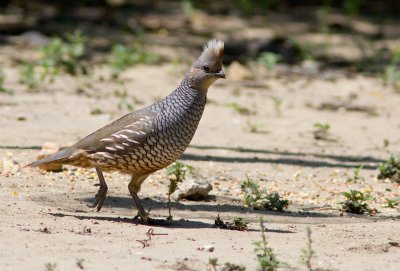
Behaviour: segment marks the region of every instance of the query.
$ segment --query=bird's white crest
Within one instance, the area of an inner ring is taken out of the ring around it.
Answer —
[[[214,58],[221,58],[223,54],[224,50],[224,42],[222,41],[213,39],[213,40],[208,41],[204,46],[203,51],[201,57]]]

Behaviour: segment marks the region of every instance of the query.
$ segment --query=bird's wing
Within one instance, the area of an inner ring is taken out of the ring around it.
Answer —
[[[79,141],[74,146],[79,150],[83,150],[89,153],[103,152],[114,153],[116,152],[122,154],[143,145],[154,132],[155,124],[155,120],[158,114],[147,109],[143,109],[138,111],[130,113],[115,121],[107,125]]]

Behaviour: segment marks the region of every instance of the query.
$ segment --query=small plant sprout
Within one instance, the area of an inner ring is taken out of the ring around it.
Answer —
[[[313,131],[313,135],[315,139],[320,140],[332,140],[332,138],[329,131],[330,131],[331,126],[327,123],[315,123],[314,126],[315,130]]]
[[[361,166],[357,167],[353,169],[353,178],[348,177],[347,182],[356,182],[361,180],[361,181],[365,179],[360,175],[361,173],[361,171],[363,168],[362,164]]]
[[[395,157],[397,156],[392,155],[388,160],[382,163],[381,162],[378,168],[379,172],[379,173],[377,177],[379,179],[389,179],[392,181],[400,184],[400,156]]]
[[[226,262],[220,271],[245,271],[246,269],[245,267],[230,263],[231,262]],[[217,268],[219,264],[217,258],[209,258],[208,265],[209,268],[207,270],[215,271],[219,270]]]
[[[275,110],[277,115],[280,116],[282,115],[281,107],[282,105],[282,101],[279,97],[271,96],[270,98],[272,101],[274,105]]]
[[[391,58],[390,63],[386,68],[383,75],[383,80],[385,85],[389,85],[396,89],[400,89],[400,71],[398,67],[400,63],[400,46],[396,48],[395,48],[392,54]]]
[[[217,217],[215,220],[214,227],[225,229],[241,231],[247,231],[248,229],[248,224],[249,222],[244,218],[239,217],[235,218],[234,218],[232,222],[226,222],[222,221],[219,215],[219,213]]]
[[[40,80],[36,74],[35,71],[35,66],[32,64],[28,63],[24,65],[23,65],[21,70],[20,73],[20,83],[21,83],[25,85],[30,89],[34,89],[39,86],[40,82]]]
[[[244,198],[246,205],[250,206],[255,210],[265,210],[281,212],[288,207],[290,201],[282,199],[278,193],[267,193],[266,189],[261,189],[257,181],[252,180],[247,177],[247,179],[241,183],[241,189],[244,194]]]
[[[231,108],[238,113],[242,115],[251,115],[255,114],[249,109],[248,108],[241,105],[235,102],[231,102],[233,103],[228,103],[227,106]]]
[[[160,56],[146,51],[144,45],[140,43],[137,43],[132,46],[127,46],[120,44],[116,44],[112,47],[111,51],[111,55],[108,61],[108,65],[110,68],[112,76],[115,78],[119,77],[119,74],[128,68],[135,65],[140,64],[152,64],[160,60]]]
[[[301,250],[301,261],[306,267],[308,271],[316,271],[320,269],[314,269],[312,266],[312,260],[315,254],[315,252],[312,247],[312,245],[311,230],[309,226],[306,229],[307,242],[306,247]]]
[[[218,262],[218,258],[209,258],[208,265],[209,266],[211,267],[213,271],[217,271]]]
[[[82,35],[80,31],[76,31],[72,33],[67,33],[65,36],[65,41],[57,37],[51,40],[50,44],[42,47],[41,50],[43,57],[39,64],[45,69],[45,73],[49,75],[56,75],[63,71],[70,74],[75,75],[79,73],[86,74],[88,73],[87,67],[82,64],[81,60],[85,53],[85,44],[87,39]]]
[[[171,206],[170,207],[171,201],[171,195],[176,191],[178,187],[178,183],[182,182],[187,176],[187,175],[192,173],[193,167],[185,164],[181,162],[178,161],[174,163],[167,169],[167,175],[170,176],[169,179],[170,182],[168,192],[168,201],[167,203],[169,212],[169,216],[167,217],[167,221],[172,221]]]
[[[350,190],[350,192],[343,192],[342,195],[347,199],[339,204],[343,205],[342,206],[342,210],[351,213],[358,214],[362,214],[366,212],[370,213],[374,212],[373,211],[367,203],[367,201],[372,200],[373,200],[373,197],[368,193],[364,193],[360,191],[356,190]]]
[[[385,203],[384,208],[398,208],[400,205],[400,197],[392,199],[387,198],[386,201],[386,205]]]
[[[1,69],[0,71],[0,93],[4,93],[13,94],[13,91],[9,89],[4,87],[5,75],[3,71]]]
[[[258,62],[260,63],[268,69],[274,69],[280,60],[280,56],[277,54],[270,52],[264,52],[257,58]]]
[[[235,217],[231,226],[234,229],[240,231],[244,231],[248,230],[248,221],[246,219],[239,217],[236,218]]]
[[[249,119],[246,123],[248,131],[251,133],[259,133],[260,131],[259,129],[263,127],[263,125],[261,124],[252,123]]]
[[[223,265],[225,266],[220,270],[223,271],[244,271],[247,269],[244,266],[233,264],[229,262],[227,262]]]
[[[389,139],[384,139],[383,142],[383,147],[386,148],[388,147],[390,143]]]
[[[190,17],[192,17],[196,12],[197,11],[192,2],[193,1],[187,0],[182,0],[181,3],[181,7],[184,13]]]
[[[257,260],[259,264],[259,266],[258,270],[263,271],[276,271],[280,265],[280,263],[276,256],[271,248],[268,247],[268,244],[265,231],[265,227],[263,218],[261,216],[260,220],[261,234],[261,241],[258,241],[254,242],[255,248],[254,250],[257,256]]]
[[[55,271],[57,266],[57,264],[55,263],[49,263],[51,262],[45,264],[45,270],[48,271]]]
[[[42,55],[40,59],[32,63],[27,63],[23,65],[20,74],[20,82],[26,85],[31,89],[38,87],[41,84],[48,84],[54,81],[55,77],[63,72],[73,75],[82,74],[86,75],[89,71],[87,65],[83,64],[83,58],[85,54],[85,48],[86,38],[78,31],[66,34],[64,39],[58,37],[52,38],[49,44],[41,47],[40,51]]]
[[[353,169],[353,171],[354,177],[352,177],[356,180],[362,179],[362,176],[360,176],[361,171],[363,168],[363,166],[359,166],[359,167]]]
[[[134,106],[133,105],[129,100],[129,94],[127,89],[124,83],[120,83],[120,87],[114,92],[115,94],[119,99],[117,106],[119,110],[127,110],[132,111],[134,110]]]

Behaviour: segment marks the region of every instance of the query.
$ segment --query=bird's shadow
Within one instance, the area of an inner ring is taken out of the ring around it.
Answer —
[[[315,212],[311,210],[306,212],[296,211],[275,212],[273,211],[260,211],[249,208],[239,204],[229,203],[219,203],[215,196],[209,196],[203,201],[183,201],[185,202],[174,201],[170,203],[170,207],[174,210],[183,211],[198,212],[205,211],[203,212],[222,213],[232,213],[253,214],[259,216],[265,215],[272,216],[306,217],[338,217],[341,215],[337,214]],[[107,196],[104,205],[108,208],[132,208],[134,204],[132,198],[120,196]],[[142,204],[146,209],[155,210],[164,210],[168,209],[167,202],[146,197],[142,199]],[[84,197],[86,198],[78,199],[88,203],[92,203],[94,198],[88,197]]]
[[[101,216],[94,215],[76,214],[71,214],[59,212],[55,213],[50,212],[47,214],[57,217],[73,217],[80,220],[89,220],[106,221],[120,223],[125,223],[135,225],[145,225],[138,220],[132,217],[123,217],[117,216],[119,217]],[[148,226],[157,227],[182,228],[212,228],[213,224],[206,223],[199,221],[184,220],[180,220],[169,222],[161,222],[166,220],[159,218],[157,218],[155,223]]]
[[[225,229],[215,226],[215,224],[198,221],[184,219],[168,222],[161,218],[153,219],[154,220],[153,224],[148,225],[142,223],[136,219],[132,218],[124,217],[119,217],[97,216],[86,215],[74,214],[69,214],[58,212],[57,213],[49,212],[48,214],[55,217],[72,217],[81,220],[87,220],[108,221],[118,223],[125,223],[135,225],[144,225],[154,227],[165,228],[198,229],[211,228],[231,231],[233,229]],[[266,228],[265,230],[266,232],[281,233],[295,233],[294,231],[269,228],[271,229]],[[260,229],[249,228],[245,231],[252,232],[260,232]]]
[[[293,218],[293,221],[286,221],[289,223],[317,223],[326,221],[326,222],[330,221],[334,223],[343,223],[345,218],[358,218],[371,221],[391,219],[400,219],[400,216],[378,216],[374,215],[369,216],[347,213],[343,218],[343,213],[338,210],[335,212],[322,212],[319,210],[320,206],[311,206],[305,209],[294,206],[293,210],[287,210],[283,212],[268,211],[264,210],[260,211],[251,209],[240,204],[228,203],[219,203],[215,196],[211,196],[202,201],[174,201],[170,203],[171,210],[191,212],[189,214],[194,214],[204,212],[208,212],[216,214],[221,214],[225,213],[229,215],[243,215],[253,222],[258,221],[259,217],[264,216],[280,218]],[[129,209],[134,207],[133,201],[130,197],[116,196],[108,196],[104,204],[105,208],[124,208]],[[168,206],[166,200],[157,200],[147,197],[142,199],[142,203],[145,209],[156,211],[168,210]],[[85,198],[77,199],[88,203],[93,202],[93,198],[89,197],[83,197]],[[314,222],[305,222],[305,220],[298,220],[301,219],[310,219],[308,218],[314,219]],[[281,219],[277,219],[277,221],[281,221]]]

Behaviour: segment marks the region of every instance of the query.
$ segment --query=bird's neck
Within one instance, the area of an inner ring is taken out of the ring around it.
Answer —
[[[181,86],[189,87],[189,88],[197,90],[202,92],[206,95],[209,88],[216,80],[216,78],[210,78],[209,80],[197,81],[195,75],[194,77],[190,70],[185,76],[180,85]]]
[[[176,112],[199,111],[203,112],[206,102],[206,96],[207,92],[202,91],[192,87],[189,81],[183,80],[179,86],[169,95],[160,101],[152,105],[151,104],[151,109],[158,111],[171,112]]]
[[[181,94],[189,95],[201,99],[206,97],[209,85],[204,85],[196,83],[190,76],[186,75],[180,84],[175,91]]]

